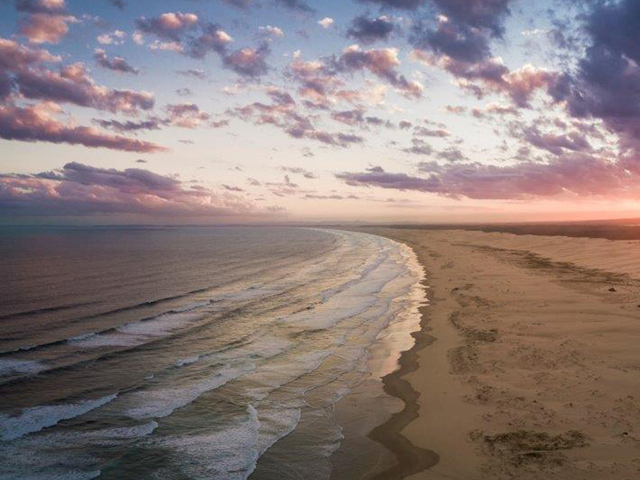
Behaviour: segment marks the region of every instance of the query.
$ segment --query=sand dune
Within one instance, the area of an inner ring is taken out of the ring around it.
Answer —
[[[434,451],[441,458],[435,466],[409,478],[421,479],[640,479],[640,242],[597,239],[533,236],[465,231],[440,231],[369,228],[365,230],[402,241],[413,247],[428,271],[431,305],[425,309],[428,332],[436,340],[418,352],[419,369],[405,377],[419,393],[419,416],[402,431],[415,446]]]

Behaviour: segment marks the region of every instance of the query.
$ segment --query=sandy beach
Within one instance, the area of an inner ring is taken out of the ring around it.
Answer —
[[[413,248],[426,269],[430,304],[423,309],[423,331],[416,334],[417,345],[404,360],[401,378],[392,378],[389,387],[406,400],[407,408],[374,435],[391,440],[399,428],[414,452],[405,450],[403,463],[411,467],[400,474],[423,469],[407,478],[418,479],[640,479],[640,241],[521,235],[454,230],[419,230],[364,227],[360,230],[402,241]],[[397,478],[398,470],[386,476]]]

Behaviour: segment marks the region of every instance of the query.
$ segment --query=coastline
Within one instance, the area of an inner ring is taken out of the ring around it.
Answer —
[[[387,421],[373,429],[368,436],[373,440],[381,444],[395,455],[397,463],[372,477],[373,480],[382,480],[402,478],[414,474],[422,472],[436,465],[440,460],[438,454],[431,450],[416,446],[401,433],[412,422],[419,417],[419,407],[417,402],[419,394],[404,377],[409,374],[419,370],[418,353],[433,343],[434,339],[428,332],[428,319],[426,311],[430,304],[419,306],[420,324],[420,329],[411,334],[414,339],[413,347],[401,353],[398,362],[398,368],[382,378],[383,388],[388,395],[400,399],[404,404],[403,409],[390,417]],[[421,283],[428,293],[427,279],[422,279]]]
[[[640,471],[640,355],[635,354],[640,336],[640,242],[616,242],[600,239],[534,236],[454,230],[438,231],[364,227],[355,230],[386,237],[410,246],[425,269],[429,304],[421,307],[421,331],[414,333],[415,346],[401,355],[399,369],[384,378],[385,391],[404,401],[406,407],[372,432],[370,436],[394,452],[400,464],[372,478],[451,479],[533,479],[544,478],[579,479],[636,478]]]

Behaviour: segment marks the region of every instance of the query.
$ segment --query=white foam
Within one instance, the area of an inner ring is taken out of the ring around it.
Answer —
[[[179,360],[176,362],[176,366],[179,367],[192,364],[198,361],[201,357],[201,355],[196,355]]]
[[[172,449],[189,460],[181,465],[191,478],[218,478],[228,480],[246,480],[255,470],[259,457],[269,448],[282,438],[295,430],[301,416],[300,410],[292,408],[263,410],[259,412],[251,405],[247,405],[247,417],[240,422],[221,431],[203,435],[171,437],[161,440],[161,445]]]
[[[151,434],[158,427],[158,423],[154,421],[150,421],[150,422],[140,425],[129,427],[122,427],[107,429],[93,431],[91,432],[87,432],[87,436],[99,439],[115,439],[119,440],[126,439],[132,439],[146,436]]]
[[[233,367],[226,365],[215,375],[199,382],[189,385],[172,388],[160,389],[151,389],[134,392],[127,396],[127,401],[135,404],[136,406],[127,410],[126,415],[135,419],[150,418],[161,418],[171,415],[174,411],[191,403],[206,392],[216,389],[232,380],[237,378],[253,369],[254,365],[248,365],[237,367]]]
[[[300,420],[301,416],[301,410],[296,408],[290,409],[273,409],[260,413],[260,430],[257,445],[258,450],[261,455],[279,440],[294,431]]]
[[[160,442],[160,446],[174,450],[183,458],[188,460],[181,463],[181,470],[184,470],[189,478],[210,478],[230,480],[246,480],[253,470],[260,453],[258,449],[258,432],[260,425],[257,411],[250,404],[247,408],[247,417],[240,423],[215,433],[196,435],[187,435],[164,438]]]
[[[25,409],[17,416],[5,414],[0,415],[0,439],[5,441],[19,438],[27,434],[39,431],[55,425],[61,421],[77,417],[108,403],[116,398],[117,394],[113,394],[105,397],[92,400],[85,400],[71,404],[53,405],[39,406]]]
[[[76,338],[73,343],[82,348],[92,348],[113,346],[118,347],[130,347],[140,345],[164,336],[185,327],[194,322],[202,318],[202,314],[198,313],[176,312],[163,314],[151,319],[127,324],[118,328],[114,331],[101,334],[87,335],[82,338]]]

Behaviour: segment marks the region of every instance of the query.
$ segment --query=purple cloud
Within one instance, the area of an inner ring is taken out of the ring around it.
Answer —
[[[409,190],[436,194],[456,198],[465,197],[473,199],[523,199],[541,197],[573,196],[624,197],[638,198],[637,184],[640,179],[640,167],[631,159],[615,162],[582,153],[571,153],[556,158],[548,163],[525,161],[512,165],[500,166],[477,163],[449,163],[443,166],[433,162],[424,162],[418,165],[425,177],[414,176],[403,173],[389,173],[378,166],[361,173],[342,173],[335,176],[350,185],[400,190]]]
[[[394,30],[394,23],[388,16],[381,16],[377,18],[370,19],[365,16],[357,16],[351,23],[351,25],[347,31],[347,36],[355,39],[364,44],[370,44],[379,41],[388,40],[391,34]]]
[[[271,125],[281,129],[290,136],[297,139],[309,139],[334,146],[343,147],[363,143],[364,139],[357,135],[341,132],[333,133],[322,130],[316,127],[313,117],[299,112],[299,106],[288,92],[272,87],[267,92],[273,102],[269,104],[257,102],[230,110],[227,113],[258,125]]]
[[[425,3],[425,0],[359,0],[363,3],[376,4],[381,6],[381,7],[401,9],[410,10],[416,10]]]
[[[404,95],[410,98],[418,98],[422,96],[423,87],[418,82],[407,80],[405,76],[398,73],[397,68],[400,64],[398,57],[398,50],[390,48],[362,50],[356,45],[345,49],[340,56],[332,59],[332,67],[339,71],[352,72],[366,70],[385,80],[400,91]]]
[[[12,105],[0,106],[0,137],[5,139],[32,142],[44,141],[54,143],[64,143],[81,145],[91,148],[100,147],[131,152],[156,153],[167,149],[150,142],[113,135],[106,134],[93,127],[69,125],[59,121],[51,114],[59,112],[59,106],[49,103],[42,104],[20,107]]]
[[[97,85],[89,75],[83,63],[75,63],[61,68],[58,72],[40,68],[30,68],[22,69],[16,72],[15,82],[21,94],[30,99],[46,100],[64,103],[71,103],[75,105],[114,112],[135,113],[141,110],[148,110],[154,107],[154,98],[151,93],[128,90],[122,90],[110,89]]]
[[[129,120],[125,121],[114,120],[94,119],[93,122],[103,128],[113,130],[121,133],[130,132],[135,132],[145,130],[158,130],[165,122],[156,118],[150,118],[150,119],[138,121],[133,121]]]
[[[108,57],[104,49],[96,49],[94,52],[94,58],[99,65],[104,68],[114,71],[122,73],[127,73],[137,75],[139,72],[139,70],[128,63],[124,58],[116,56],[112,57]]]
[[[0,213],[7,215],[86,215],[122,213],[129,214],[201,216],[222,216],[249,215],[258,213],[255,206],[243,198],[230,193],[217,193],[200,186],[189,186],[174,177],[160,175],[144,169],[132,168],[122,170],[97,168],[74,162],[66,164],[61,170],[30,175],[12,175],[0,174]]]
[[[64,0],[16,0],[15,5],[18,12],[32,13],[59,14],[66,12],[66,4]]]

